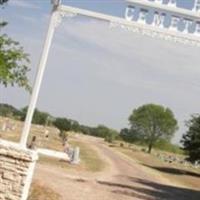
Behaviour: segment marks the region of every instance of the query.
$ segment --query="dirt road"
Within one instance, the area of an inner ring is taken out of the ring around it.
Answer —
[[[44,184],[46,184],[57,192],[62,196],[62,200],[200,200],[200,191],[188,189],[178,186],[163,178],[159,174],[152,171],[129,159],[123,155],[112,150],[112,148],[105,146],[101,140],[94,138],[85,136],[81,136],[79,139],[92,146],[107,163],[108,167],[102,172],[98,173],[74,172],[67,173],[66,170],[38,163],[34,179]]]

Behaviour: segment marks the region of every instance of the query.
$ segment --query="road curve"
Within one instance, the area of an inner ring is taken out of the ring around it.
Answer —
[[[86,136],[80,136],[79,139],[89,145],[97,151],[100,157],[108,163],[109,167],[104,171],[99,173],[75,172],[71,172],[67,173],[66,170],[52,166],[41,164],[37,165],[36,171],[34,179],[35,179],[43,184],[46,184],[61,195],[61,200],[133,200],[200,200],[200,195],[199,191],[192,190],[175,186],[167,180],[163,178],[159,175],[150,171],[136,162],[130,160],[122,154],[116,152],[111,148],[105,145],[102,140]]]

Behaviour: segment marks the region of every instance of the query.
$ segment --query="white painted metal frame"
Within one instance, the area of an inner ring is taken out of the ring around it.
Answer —
[[[54,4],[51,16],[48,30],[43,49],[38,68],[38,70],[35,81],[27,114],[23,130],[21,137],[20,146],[26,147],[28,136],[30,131],[31,123],[33,115],[36,105],[44,73],[48,56],[49,51],[52,41],[54,33],[55,28],[61,21],[63,16],[72,17],[78,15],[89,17],[104,21],[110,23],[111,27],[121,27],[125,29],[133,32],[137,32],[141,34],[150,36],[151,37],[161,38],[167,40],[171,40],[177,42],[181,42],[186,44],[190,44],[200,46],[200,37],[196,37],[192,35],[188,34],[184,34],[164,29],[159,28],[154,26],[145,24],[141,24],[121,18],[82,9],[67,6],[63,5]],[[178,10],[185,13],[186,16],[191,15],[195,18],[200,16],[196,16],[196,14],[189,12],[189,13],[182,10]],[[59,2],[59,0],[53,0],[54,3]],[[137,0],[139,4],[142,0]]]
[[[31,124],[33,116],[37,101],[40,88],[43,77],[44,72],[48,56],[49,51],[54,33],[56,24],[56,22],[58,19],[58,11],[57,6],[54,6],[52,12],[50,20],[47,34],[42,53],[40,60],[36,77],[32,93],[30,102],[27,113],[24,126],[23,129],[20,142],[21,146],[26,147],[27,142],[29,133],[30,132]]]

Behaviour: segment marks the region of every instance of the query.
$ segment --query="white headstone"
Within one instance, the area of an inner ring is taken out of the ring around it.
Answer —
[[[6,131],[7,127],[6,123],[3,123],[1,130],[4,132]]]
[[[80,148],[79,147],[75,147],[73,153],[71,163],[74,164],[79,164],[80,160]]]
[[[45,133],[45,138],[48,139],[49,135],[49,130],[45,129],[44,135]]]

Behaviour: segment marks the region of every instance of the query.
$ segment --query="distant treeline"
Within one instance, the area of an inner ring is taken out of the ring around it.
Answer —
[[[33,118],[32,123],[46,126],[53,126],[57,127],[60,131],[61,132],[61,136],[62,138],[66,131],[80,132],[86,135],[90,135],[92,136],[104,138],[107,142],[112,142],[116,139],[122,140],[123,141],[137,144],[146,146],[147,142],[142,139],[139,138],[137,133],[130,130],[131,129],[125,128],[123,129],[119,132],[113,129],[109,128],[104,125],[100,125],[96,127],[93,127],[80,124],[78,121],[66,118],[56,117],[55,117],[50,114],[46,112],[43,112],[38,109],[36,109]],[[10,105],[6,104],[0,104],[0,116],[7,117],[8,117],[19,120],[24,121],[26,116],[27,111],[27,107],[21,108],[23,109],[18,109]],[[161,139],[156,142],[155,147],[156,148],[176,153],[180,153],[181,152],[180,147],[172,144],[169,141]]]
[[[0,116],[13,118],[19,120],[24,121],[26,116],[27,108],[28,107],[21,108],[23,109],[18,109],[16,108],[11,105],[7,104],[0,104]],[[34,114],[33,118],[32,123],[42,125],[47,125],[48,121],[48,119],[52,119],[51,115],[48,113],[39,111],[37,108],[34,113]]]
[[[111,142],[118,137],[119,137],[119,133],[115,130],[107,127],[103,125],[100,125],[96,127],[92,127],[80,124],[79,123],[78,121],[66,118],[55,117],[50,114],[46,112],[40,111],[39,109],[35,109],[35,110],[32,121],[33,124],[53,126],[57,127],[61,132],[68,131],[80,132],[84,134],[99,137],[105,138],[106,141]],[[0,116],[7,117],[8,117],[19,120],[24,121],[26,116],[27,110],[27,106],[21,109],[18,109],[10,105],[6,104],[0,104]]]

